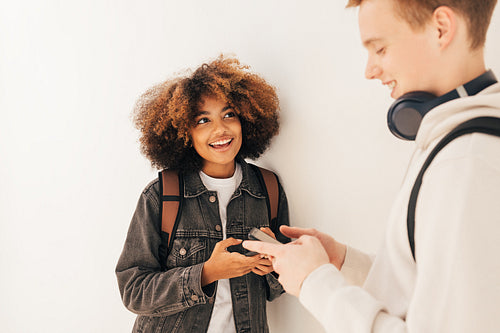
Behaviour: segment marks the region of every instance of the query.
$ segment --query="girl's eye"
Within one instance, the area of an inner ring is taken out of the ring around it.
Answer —
[[[378,55],[382,55],[385,54],[386,48],[384,47],[381,48],[376,51],[377,56]]]
[[[204,124],[210,121],[209,120],[209,119],[205,117],[203,118],[198,119],[197,124]]]
[[[236,117],[236,113],[234,111],[230,111],[224,115],[224,118],[231,118]]]

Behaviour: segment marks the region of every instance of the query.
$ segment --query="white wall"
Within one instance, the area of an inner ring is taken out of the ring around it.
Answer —
[[[377,82],[368,82],[363,78],[365,55],[358,38],[356,10],[344,10],[344,1],[319,0],[301,1],[237,0],[133,1],[129,0],[41,1],[3,1],[0,5],[0,318],[1,332],[129,332],[135,317],[121,305],[114,270],[139,193],[156,174],[138,151],[138,134],[132,127],[130,113],[136,98],[147,88],[181,69],[197,66],[223,52],[232,52],[278,88],[282,104],[282,131],[260,163],[279,172],[288,195],[293,225],[319,228],[366,251],[375,251],[382,235],[389,209],[403,175],[413,144],[395,140],[386,129],[385,112],[391,101],[387,90]],[[272,332],[322,332],[317,322],[291,297],[286,295],[269,306]],[[500,73],[500,38],[498,9],[491,28],[487,48],[488,65]]]

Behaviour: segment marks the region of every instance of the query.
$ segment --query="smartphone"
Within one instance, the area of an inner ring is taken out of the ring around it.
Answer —
[[[248,235],[249,239],[254,240],[263,241],[268,243],[277,244],[283,244],[272,237],[265,233],[259,229],[255,228],[252,228]]]
[[[281,243],[257,228],[254,228],[249,232],[248,237],[250,240],[254,240],[263,241],[276,244],[283,244]],[[228,252],[237,252],[245,255],[246,256],[253,256],[259,254],[258,252],[250,251],[244,248],[243,248],[241,244],[237,244],[239,245],[234,245],[227,248]]]
[[[227,248],[227,251],[230,252],[236,252],[242,254],[246,256],[253,256],[258,254],[258,252],[250,251],[246,249],[241,245],[243,244],[236,244],[238,245],[233,245]]]

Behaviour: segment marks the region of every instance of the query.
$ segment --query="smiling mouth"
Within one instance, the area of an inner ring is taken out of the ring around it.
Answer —
[[[219,140],[209,144],[209,146],[210,146],[215,149],[223,149],[227,147],[232,143],[233,139],[226,139],[222,140]]]
[[[396,81],[393,80],[393,81],[388,82],[383,85],[385,85],[392,91],[396,85]]]

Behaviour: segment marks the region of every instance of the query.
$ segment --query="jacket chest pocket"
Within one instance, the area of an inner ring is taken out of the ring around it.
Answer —
[[[207,260],[207,241],[203,239],[191,238],[176,238],[173,245],[172,250],[167,259],[167,267],[185,267],[195,265],[203,262]]]

